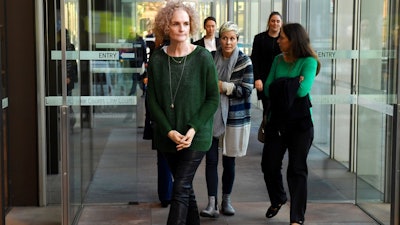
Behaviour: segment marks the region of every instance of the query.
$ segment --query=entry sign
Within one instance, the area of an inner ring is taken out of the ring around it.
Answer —
[[[117,52],[113,51],[115,52],[111,52],[105,51],[107,52],[95,52],[98,53],[98,59],[103,60],[115,60],[117,57]],[[93,56],[96,57],[96,54]]]
[[[66,60],[77,60],[78,58],[78,53],[79,55],[79,59],[82,60],[111,60],[130,59],[134,59],[136,54],[132,53],[123,52],[115,51],[67,51],[66,54]],[[54,60],[61,60],[61,51],[51,51],[51,59]]]

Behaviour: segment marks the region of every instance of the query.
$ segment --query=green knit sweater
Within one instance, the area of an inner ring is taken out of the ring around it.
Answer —
[[[194,128],[196,133],[191,145],[190,149],[198,151],[208,151],[211,145],[213,124],[213,117],[219,103],[219,95],[217,75],[215,64],[209,51],[202,47],[197,46],[195,50],[187,56],[186,61],[184,60],[179,64],[172,59],[168,60],[168,56],[163,49],[158,50],[153,53],[150,59],[148,67],[148,87],[147,91],[148,103],[151,119],[154,123],[154,147],[159,150],[165,152],[176,152],[176,144],[166,136],[170,130],[176,130],[185,136],[189,128]],[[173,103],[174,109],[170,108]],[[176,95],[174,100],[175,91]]]

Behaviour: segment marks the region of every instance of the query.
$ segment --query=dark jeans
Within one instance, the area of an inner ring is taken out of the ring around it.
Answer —
[[[287,201],[287,196],[284,189],[281,170],[282,168],[282,163],[286,150],[288,150],[288,157],[287,179],[291,201],[290,208],[290,221],[304,221],[304,217],[306,209],[307,199],[307,179],[308,175],[307,158],[313,139],[314,135],[313,127],[306,130],[287,129],[283,134],[279,135],[277,131],[272,129],[266,129],[266,139],[263,150],[261,166],[271,203],[272,206],[276,206]]]
[[[168,163],[165,157],[162,153],[157,150],[157,160],[158,180],[158,196],[160,201],[162,202],[171,201],[173,182],[172,175],[168,165]]]
[[[218,186],[218,167],[219,153],[218,149],[219,139],[217,138],[213,138],[212,145],[210,149],[206,155],[206,177],[208,196],[215,196],[217,200]],[[231,194],[235,176],[235,157],[231,157],[223,156],[222,161],[223,165],[222,186],[222,194]]]
[[[167,225],[199,225],[200,221],[197,204],[193,187],[193,180],[196,172],[205,154],[205,152],[196,151],[192,149],[185,149],[174,153],[163,153],[165,155],[174,178],[173,187],[173,191]]]
[[[219,157],[218,144],[219,140],[217,138],[213,138],[212,144],[209,150],[206,154],[206,164],[205,168],[206,180],[207,186],[208,196],[215,196],[217,200],[218,186],[218,163]]]

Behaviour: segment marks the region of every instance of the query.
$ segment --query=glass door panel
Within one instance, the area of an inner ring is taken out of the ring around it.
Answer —
[[[47,6],[46,15],[46,19],[47,34],[44,45],[46,49],[46,73],[45,80],[46,126],[46,138],[47,154],[46,158],[47,162],[46,193],[46,205],[51,205],[56,207],[60,206],[63,216],[61,220],[63,224],[74,219],[80,208],[82,199],[81,180],[81,164],[80,101],[80,64],[79,57],[76,57],[80,47],[79,36],[79,6],[78,1],[65,1],[63,5],[61,1],[49,1]]]
[[[335,104],[332,108],[333,119],[332,122],[333,128],[332,149],[333,158],[348,168],[350,167],[351,138],[352,122],[352,104],[351,97],[353,92],[352,87],[353,68],[352,64],[353,60],[352,56],[353,44],[353,25],[354,17],[353,15],[354,5],[344,0],[339,0],[335,6],[336,14],[341,16],[335,16],[335,23],[336,30],[335,34],[336,40],[334,45],[338,52],[346,53],[344,57],[336,58],[335,63],[335,69],[333,70],[334,78],[333,76],[334,84],[332,87],[332,92],[338,96],[349,100],[343,104]],[[346,26],[341,25],[346,23]]]
[[[141,37],[147,31],[148,21],[140,17],[144,5],[137,5],[136,1],[108,2],[67,0],[62,6],[58,1],[51,2],[47,5],[47,18],[48,36],[44,42],[47,50],[46,93],[45,100],[46,104],[47,168],[46,188],[47,192],[47,204],[59,206],[63,213],[62,224],[71,224],[79,214],[79,210],[86,204],[119,203],[137,202],[137,138],[141,138],[141,128],[144,124],[144,87],[139,78],[146,72],[144,63],[147,58],[147,50]],[[69,114],[67,119],[63,120],[65,108]]]
[[[329,169],[322,165],[325,174],[329,177],[339,180],[335,185],[340,186],[342,196],[332,196],[328,194],[317,200],[332,201],[354,201],[355,194],[354,185],[355,176],[348,171],[349,162],[351,123],[350,124],[352,102],[351,99],[351,92],[352,60],[351,56],[352,48],[352,34],[343,35],[342,31],[343,27],[338,25],[338,23],[343,24],[345,19],[350,25],[353,17],[351,12],[342,10],[343,6],[343,2],[326,0],[323,1],[317,0],[306,1],[307,5],[301,5],[308,10],[306,15],[297,15],[299,19],[303,18],[303,23],[309,32],[312,47],[316,50],[321,64],[321,68],[320,72],[316,78],[312,90],[311,96],[313,104],[314,136],[313,146],[323,153],[327,160],[320,163],[324,164],[327,162],[338,162],[343,164],[334,169]],[[348,2],[346,2],[346,7],[351,8]],[[339,18],[337,14],[344,15]]]
[[[329,0],[320,1],[314,0],[309,2],[309,12],[306,14],[310,17],[309,20],[304,20],[303,25],[308,21],[307,26],[313,48],[319,52],[325,52],[332,51],[333,45],[332,33],[333,19],[333,12]],[[328,155],[330,154],[331,116],[331,105],[326,102],[320,102],[323,104],[313,104],[313,112],[315,135],[313,144]],[[328,57],[323,57],[324,55],[320,53],[321,69],[320,74],[316,77],[311,96],[327,96],[331,95],[331,84],[334,58]],[[305,15],[298,15],[302,18],[306,17]],[[302,7],[306,8],[308,7],[304,6]]]
[[[130,201],[137,201],[137,178],[136,173],[137,139],[140,132],[139,127],[144,121],[144,103],[142,98],[144,87],[141,82],[140,77],[146,72],[144,63],[147,57],[146,49],[143,38],[143,32],[147,30],[143,21],[136,16],[136,12],[143,10],[133,1],[115,1],[111,2],[97,1],[92,1],[80,5],[80,37],[85,43],[79,52],[82,70],[80,105],[82,111],[81,116],[82,182],[82,199],[81,204],[126,203]]]
[[[388,1],[383,1],[361,0],[361,6],[360,27],[359,66],[358,91],[359,89],[358,102],[358,106],[357,169],[356,201],[358,205],[383,224],[390,224],[390,179],[390,163],[389,159],[391,146],[391,124],[393,113],[393,102],[390,101],[390,91],[388,88],[388,80],[396,80],[396,74],[387,74],[387,59],[384,50],[388,49],[388,23],[383,23],[390,18],[388,14]]]

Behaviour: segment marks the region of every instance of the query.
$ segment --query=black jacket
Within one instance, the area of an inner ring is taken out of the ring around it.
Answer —
[[[275,57],[276,56],[281,53],[279,46],[277,43],[278,37],[274,38],[269,36],[266,31],[256,35],[254,38],[251,56],[251,58],[253,65],[254,81],[261,79],[264,84],[266,80],[272,65],[272,63]],[[258,99],[266,98],[261,90],[260,92],[257,92]]]
[[[194,42],[193,43],[193,44],[198,45],[204,47],[205,47],[204,37]],[[215,38],[215,39],[216,46],[217,50],[220,45],[219,38]]]
[[[299,129],[303,130],[313,126],[311,118],[310,107],[312,107],[309,97],[309,95],[302,97],[297,97],[297,91],[300,86],[299,77],[293,78],[280,78],[271,83],[269,87],[269,97],[271,102],[270,115],[269,121],[270,125],[280,131],[284,131],[287,129]]]

